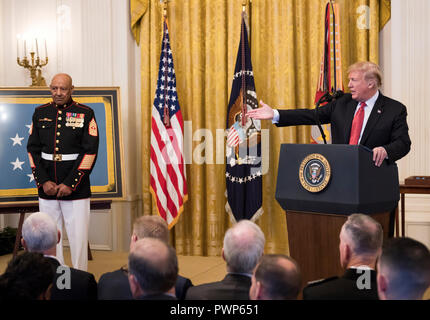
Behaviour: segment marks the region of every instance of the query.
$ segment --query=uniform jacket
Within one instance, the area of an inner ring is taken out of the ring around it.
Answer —
[[[249,300],[249,290],[251,286],[251,277],[244,275],[229,273],[222,281],[204,284],[192,287],[187,291],[186,300]]]
[[[357,285],[357,281],[364,273],[358,273],[356,269],[351,268],[346,270],[346,271],[342,277],[335,277],[312,283],[305,287],[303,291],[303,299],[306,300],[378,300],[377,284],[376,279],[376,271],[370,269],[370,289],[362,288],[361,290]],[[365,281],[361,279],[359,281],[361,284]]]
[[[121,269],[111,272],[106,273],[101,276],[98,283],[98,300],[132,300],[133,298],[131,292],[127,274],[125,269],[121,268]],[[176,282],[175,289],[175,293],[178,300],[184,300],[188,288],[192,287],[193,285],[190,279],[178,275]]]
[[[35,181],[38,188],[39,197],[46,199],[56,199],[56,196],[47,196],[43,190],[43,183],[50,180],[58,184],[62,183],[72,188],[72,194],[60,199],[65,200],[71,200],[87,198],[91,196],[89,176],[94,166],[97,156],[99,140],[98,130],[94,112],[91,108],[71,100],[69,104],[58,106],[53,102],[37,107],[34,112],[27,147],[30,163]],[[52,155],[78,154],[77,160],[61,161],[46,160],[41,157],[42,152]]]
[[[384,147],[388,155],[388,160],[394,162],[406,155],[410,150],[411,142],[408,132],[408,126],[406,120],[407,114],[406,107],[402,104],[379,93],[378,97],[367,122],[360,144],[372,149],[380,146]],[[351,127],[358,101],[352,99],[351,94],[346,94],[338,99],[319,108],[318,114],[321,124],[331,123],[332,144],[348,144],[350,136]],[[315,110],[307,109],[297,109],[295,110],[279,110],[280,117],[277,126],[305,125],[316,125]]]

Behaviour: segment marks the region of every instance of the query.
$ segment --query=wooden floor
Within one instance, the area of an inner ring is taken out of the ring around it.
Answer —
[[[209,282],[218,281],[224,278],[226,271],[225,263],[221,257],[182,256],[178,256],[179,272],[182,276],[189,278],[196,285]],[[94,275],[97,281],[103,273],[113,271],[120,268],[121,266],[126,265],[128,254],[127,252],[122,252],[118,253],[109,251],[100,251],[92,250],[93,260],[88,262],[88,271]],[[8,261],[12,258],[12,254],[7,254],[9,255],[0,256],[0,274],[2,274],[6,268]],[[70,266],[72,266],[69,251],[66,247],[65,252],[65,263]]]

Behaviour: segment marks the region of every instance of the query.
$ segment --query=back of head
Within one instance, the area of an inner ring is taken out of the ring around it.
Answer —
[[[158,294],[167,292],[169,290],[175,285],[178,272],[178,265],[176,253],[173,247],[158,239],[152,238],[144,238],[137,241],[129,255],[129,259],[128,264],[129,274],[134,276],[138,283],[142,291],[146,294]]]
[[[228,230],[225,234],[223,248],[224,255],[227,265],[228,272],[241,273],[247,273],[252,274],[254,268],[263,254],[265,243],[265,237],[259,226],[248,220],[241,220]]]
[[[260,282],[263,290],[265,299],[274,300],[293,300],[297,298],[301,288],[301,273],[298,265],[293,259],[285,255],[275,254],[271,254],[269,255],[264,255],[256,268],[254,275],[256,281]]]
[[[34,300],[41,299],[52,283],[54,275],[54,270],[47,258],[45,258],[42,254],[33,252],[24,252],[10,261],[4,274],[0,278],[0,300]]]
[[[430,253],[427,247],[423,244],[413,239],[405,237],[406,238],[393,238],[388,240],[384,246],[381,256],[378,263],[378,272],[386,278],[388,282],[388,288],[385,293],[387,299],[421,299],[424,293],[430,285]]]
[[[135,220],[133,227],[133,233],[140,239],[147,237],[156,238],[167,243],[168,243],[169,239],[169,232],[167,223],[164,219],[157,215],[150,215],[152,216],[146,215],[148,216],[142,216]]]
[[[375,261],[381,250],[383,241],[383,231],[381,225],[375,220],[369,216],[364,214],[351,214],[348,218],[342,228],[342,232],[346,235],[346,241],[350,242],[350,244],[355,255],[362,256],[367,256],[374,257]]]
[[[56,246],[58,238],[58,230],[55,222],[48,214],[41,212],[37,212],[32,214],[24,221],[22,229],[22,235],[27,247],[27,250],[31,252],[43,252]]]
[[[352,72],[358,71],[363,73],[364,75],[364,79],[368,81],[374,81],[375,83],[375,88],[377,88],[381,87],[382,83],[382,74],[378,65],[374,63],[367,61],[361,61],[355,63],[350,66],[349,67],[347,71],[348,74]]]

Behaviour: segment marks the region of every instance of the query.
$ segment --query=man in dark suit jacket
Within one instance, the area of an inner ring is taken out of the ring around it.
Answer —
[[[48,214],[41,212],[37,212],[30,215],[24,222],[22,229],[22,237],[21,242],[26,251],[42,253],[48,260],[55,274],[51,291],[51,300],[97,300],[97,284],[93,274],[66,266],[61,264],[56,257],[56,247],[57,243],[61,238],[61,234],[55,222]]]
[[[133,298],[137,300],[177,300],[174,293],[171,289],[174,287],[178,272],[178,263],[175,249],[163,241],[155,238],[146,237],[137,241],[132,247],[128,259],[128,278]]]
[[[303,300],[377,300],[378,296],[375,267],[376,261],[382,250],[383,234],[382,228],[380,224],[368,215],[360,214],[351,214],[341,228],[339,249],[341,266],[346,270],[342,277],[333,277],[326,279],[309,283],[303,290]]]
[[[378,274],[377,273],[378,295],[381,300],[422,300],[423,296],[430,285],[430,250],[423,244],[416,240],[406,237],[389,239],[384,245],[382,252],[377,264]]]
[[[408,126],[406,120],[407,114],[406,107],[399,102],[382,95],[379,91],[382,77],[378,66],[370,62],[358,62],[349,67],[348,72],[350,94],[346,94],[339,98],[319,108],[318,114],[320,122],[324,124],[331,123],[332,140],[333,144],[361,144],[373,150],[373,158],[375,165],[380,166],[384,159],[394,162],[403,157],[409,152],[411,143],[408,132]],[[248,116],[257,119],[271,119],[277,126],[316,125],[316,110],[305,109],[285,110],[275,110],[260,100],[261,108],[248,111]],[[359,123],[353,118],[359,117],[361,104],[364,103],[362,125],[357,125],[353,122]],[[356,129],[358,141],[351,141],[351,135]]]
[[[128,268],[124,266],[119,269],[112,272],[107,272],[100,277],[98,284],[98,300],[129,300],[133,299],[128,280]],[[147,237],[156,238],[168,243],[169,239],[169,231],[166,221],[159,216],[142,216],[135,220],[133,227],[133,231],[130,243],[130,250],[137,241]],[[185,295],[189,287],[193,286],[193,285],[190,279],[178,275],[173,292],[174,292],[178,300],[185,300]]]
[[[223,280],[192,287],[187,291],[186,300],[249,300],[249,292],[251,285],[251,279],[253,270],[257,264],[263,253],[265,242],[265,237],[258,225],[248,220],[242,220],[226,231],[224,239],[224,245],[222,251],[222,256],[227,265],[227,274]]]
[[[348,72],[350,94],[346,94],[338,99],[319,108],[318,113],[319,119],[322,124],[331,123],[332,144],[362,144],[373,151],[373,160],[376,166],[380,166],[386,158],[389,162],[394,162],[405,156],[410,150],[411,142],[408,132],[408,127],[406,119],[407,115],[406,107],[399,102],[385,96],[379,91],[382,81],[382,76],[378,65],[370,62],[357,62],[349,67]],[[317,125],[315,110],[307,109],[283,110],[275,110],[260,100],[261,108],[248,111],[248,116],[257,119],[270,119],[278,126],[307,125]],[[389,237],[394,236],[394,227],[395,213],[393,209],[390,216]]]

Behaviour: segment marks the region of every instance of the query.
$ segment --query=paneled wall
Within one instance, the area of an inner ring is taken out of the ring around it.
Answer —
[[[140,108],[140,66],[139,49],[132,38],[129,25],[129,0],[0,0],[0,42],[2,47],[0,51],[0,86],[29,86],[31,82],[29,72],[16,64],[17,50],[22,57],[23,44],[17,48],[17,39],[27,38],[27,51],[30,51],[30,40],[37,37],[39,52],[43,59],[45,55],[45,38],[47,47],[49,62],[43,69],[43,74],[48,84],[53,75],[59,72],[69,73],[73,78],[74,86],[120,87],[120,97],[126,190],[127,194],[125,201],[115,201],[110,211],[91,212],[90,239],[92,248],[120,250],[128,250],[131,221],[138,213],[140,207],[139,190],[141,190],[140,175]],[[2,217],[4,224],[11,225],[17,224],[17,216]]]
[[[398,162],[400,179],[402,180],[408,176],[430,175],[430,115],[428,102],[429,96],[430,62],[430,26],[428,19],[430,12],[430,0],[392,0],[392,13],[391,20],[381,33],[380,47],[381,51],[381,64],[384,75],[384,82],[383,93],[407,105],[409,131],[412,142],[411,151],[407,156]],[[406,234],[425,243],[430,247],[430,197],[426,195],[415,195],[407,194],[406,199]]]

